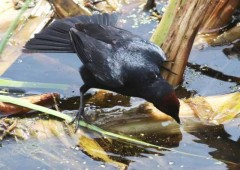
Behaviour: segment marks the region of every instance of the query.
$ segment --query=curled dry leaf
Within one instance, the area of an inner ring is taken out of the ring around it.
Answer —
[[[228,44],[232,43],[236,40],[240,39],[240,24],[239,22],[236,26],[225,32],[215,38],[211,39],[207,39],[208,43],[213,46]]]

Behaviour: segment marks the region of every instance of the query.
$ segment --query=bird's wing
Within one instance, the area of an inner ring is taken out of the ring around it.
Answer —
[[[118,20],[118,15],[120,15],[116,13],[110,14],[103,13],[105,14],[97,14],[90,16],[83,16],[85,15],[74,17],[54,20],[50,25],[43,29],[40,33],[36,34],[35,34],[34,38],[30,39],[25,45],[23,51],[26,52],[74,52],[74,50],[72,47],[69,34],[70,29],[75,27],[76,24],[92,23],[96,24],[107,25],[115,26]]]
[[[127,46],[127,43],[137,40],[141,39],[139,36],[135,35],[130,32],[114,26],[106,24],[107,25],[89,23],[85,24],[79,23],[74,26],[76,27],[70,30],[71,41],[75,51],[80,59],[100,84],[107,86],[113,87],[114,88],[118,88],[124,85],[124,79],[121,73],[122,66],[118,59],[114,58],[116,51],[123,46]]]
[[[86,23],[82,24],[83,23],[79,23],[75,25],[76,29],[81,32],[84,33],[93,38],[99,40],[108,44],[119,46],[124,45],[120,43],[124,43],[128,41],[140,40],[141,39],[139,36],[135,35],[128,31],[111,25],[94,24],[90,23]]]
[[[120,87],[124,85],[123,78],[121,72],[121,68],[118,64],[116,67],[111,66],[115,64],[113,60],[114,51],[112,45],[105,42],[97,39],[88,35],[85,33],[78,30],[74,28],[73,27],[70,31],[71,42],[78,56],[83,63],[84,65],[91,73],[97,81],[99,83],[102,85],[109,87],[116,88]]]

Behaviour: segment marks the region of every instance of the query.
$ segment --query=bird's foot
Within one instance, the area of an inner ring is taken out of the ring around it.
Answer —
[[[81,119],[83,121],[87,120],[86,119],[84,115],[84,109],[82,108],[80,108],[78,112],[71,122],[68,123],[71,124],[75,124],[75,134],[80,127],[80,123]]]

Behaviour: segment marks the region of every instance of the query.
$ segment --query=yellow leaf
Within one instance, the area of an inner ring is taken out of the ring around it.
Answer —
[[[84,134],[83,136],[82,134],[79,140],[79,146],[92,157],[98,159],[100,159],[107,163],[111,164],[121,170],[123,170],[127,168],[127,165],[116,161],[112,160],[98,143],[93,139],[92,139]]]

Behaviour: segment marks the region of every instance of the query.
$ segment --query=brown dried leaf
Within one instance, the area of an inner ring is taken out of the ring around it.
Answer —
[[[198,97],[190,98],[183,101],[188,104],[194,112],[200,119],[203,122],[207,121],[208,122],[214,113],[214,112],[211,106],[204,98],[205,97]]]
[[[54,104],[57,98],[58,100],[60,96],[60,95],[56,93],[47,93],[49,94],[33,95],[35,96],[21,97],[26,100],[27,100],[32,103],[44,106],[48,106]],[[6,103],[0,102],[0,113],[5,114],[11,114],[26,113],[26,112],[30,111],[30,109],[15,105]]]

